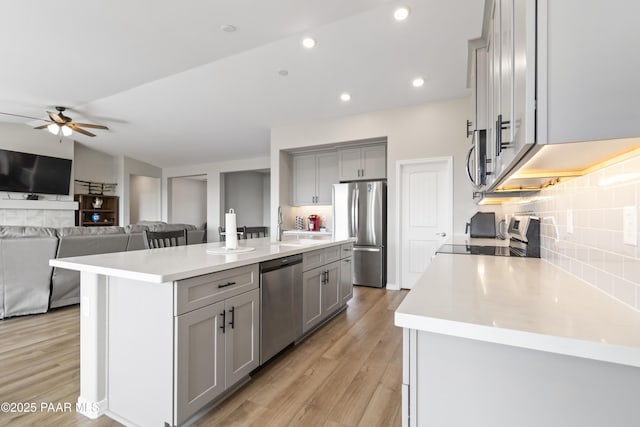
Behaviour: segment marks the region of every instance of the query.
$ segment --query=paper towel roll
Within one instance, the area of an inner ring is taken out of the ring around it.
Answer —
[[[233,209],[229,209],[229,212],[225,214],[225,233],[226,249],[237,249],[238,238],[237,234],[236,215]]]

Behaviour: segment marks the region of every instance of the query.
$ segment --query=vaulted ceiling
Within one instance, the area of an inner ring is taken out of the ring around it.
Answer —
[[[104,1],[66,0],[51,2],[12,1],[3,5],[0,17],[0,58],[0,111],[44,118],[57,104],[71,108],[66,114],[79,122],[96,122],[109,126],[109,131],[96,131],[95,139],[76,134],[72,137],[85,145],[112,154],[122,154],[163,167],[269,155],[269,129],[272,127],[423,103],[467,95],[466,80],[467,40],[481,35],[483,2],[479,0],[408,0],[403,2],[384,0],[192,0],[188,1],[116,0]],[[395,8],[408,5],[412,14],[403,23],[392,19]],[[35,126],[41,122],[0,115],[0,120]],[[304,49],[300,40],[308,35],[318,41],[314,49]],[[410,82],[419,75],[425,78],[424,87],[414,88]],[[342,91],[352,94],[349,102],[340,101]],[[236,32],[222,31],[223,25],[234,25]]]

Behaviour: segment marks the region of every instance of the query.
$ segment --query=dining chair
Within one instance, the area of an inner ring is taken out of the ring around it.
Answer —
[[[239,240],[244,239],[246,239],[247,233],[246,226],[240,226],[242,227],[237,227],[237,231],[238,237]],[[226,241],[226,234],[225,227],[220,226],[218,227],[219,231],[219,240],[222,241]]]
[[[150,249],[168,247],[187,245],[187,229],[181,229],[183,230],[167,231],[155,231],[143,230],[143,240],[146,249]]]
[[[268,227],[264,226],[246,226],[246,232],[245,234],[247,239],[254,238],[268,237]]]

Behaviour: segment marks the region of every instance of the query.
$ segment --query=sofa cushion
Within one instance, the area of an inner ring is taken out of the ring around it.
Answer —
[[[58,238],[54,236],[39,237],[0,239],[0,318],[19,315],[42,313],[47,311],[49,304],[52,269],[49,265],[49,259],[54,258],[58,244]]]
[[[149,225],[149,231],[174,231],[186,229],[188,230],[195,230],[198,228],[194,225],[190,224],[180,224],[178,223],[174,224],[170,224],[163,223],[159,224]]]
[[[6,239],[9,238],[40,237],[55,237],[57,236],[55,228],[46,227],[24,226],[0,226],[0,238]]]
[[[114,226],[98,226],[96,227],[65,227],[57,229],[58,237],[81,236],[101,235],[112,234],[124,234],[125,232],[124,227]]]
[[[137,225],[151,226],[159,224],[167,224],[166,222],[162,221],[151,221],[141,220],[137,222]]]
[[[149,230],[149,228],[147,225],[137,224],[129,224],[124,227],[125,231],[127,234],[136,233],[141,233],[145,230]]]

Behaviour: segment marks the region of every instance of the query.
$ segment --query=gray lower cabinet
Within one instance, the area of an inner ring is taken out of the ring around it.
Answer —
[[[325,281],[323,282],[322,297],[322,307],[325,317],[327,316],[336,310],[341,306],[340,289],[339,283],[340,275],[340,262],[334,262],[323,267],[326,273]]]
[[[176,424],[182,423],[215,398],[258,367],[259,359],[259,289],[250,291],[175,317],[176,343],[176,370],[174,374],[176,383],[175,404],[176,411],[174,415]]]
[[[319,267],[303,273],[303,333],[305,333],[321,322],[322,318],[322,283],[324,272],[323,267]]]
[[[224,302],[218,302],[183,315],[176,317],[176,367],[175,378],[177,390],[175,396],[176,424],[182,423],[198,410],[224,391],[225,387],[224,369],[225,355],[224,335],[221,327],[223,320]]]
[[[303,333],[306,333],[324,320],[341,306],[339,281],[340,265],[339,260],[335,262],[318,267],[303,273]]]
[[[353,257],[349,257],[341,260],[340,263],[340,279],[339,283],[341,303],[346,304],[353,296]]]
[[[342,245],[341,244],[340,255],[341,260],[340,263],[340,277],[339,281],[341,304],[344,305],[353,297],[353,251],[354,243],[347,243]]]
[[[259,290],[256,289],[226,300],[225,305],[227,316],[227,323],[225,335],[225,347],[226,351],[225,364],[225,383],[227,388],[244,378],[259,365]]]

